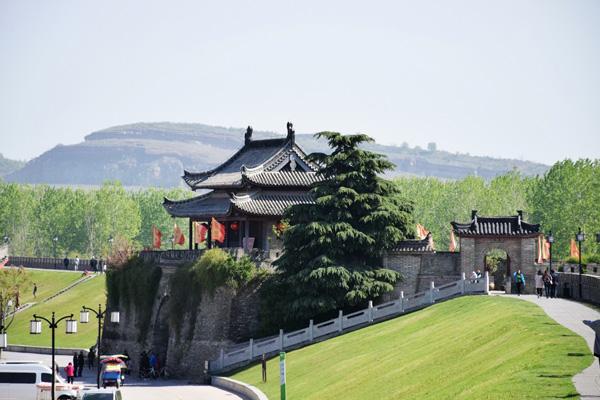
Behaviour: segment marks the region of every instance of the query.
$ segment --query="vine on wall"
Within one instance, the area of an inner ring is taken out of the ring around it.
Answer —
[[[133,303],[135,303],[135,318],[138,334],[137,340],[140,344],[145,342],[152,318],[152,311],[163,270],[155,265],[146,263],[138,257],[133,257],[118,268],[111,268],[107,273],[106,281],[109,306],[116,308],[123,308],[129,312]]]

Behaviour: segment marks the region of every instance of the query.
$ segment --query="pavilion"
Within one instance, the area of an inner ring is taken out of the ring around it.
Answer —
[[[318,166],[307,159],[307,155],[295,141],[295,134],[292,123],[287,122],[287,137],[271,139],[252,140],[252,127],[247,127],[244,146],[225,162],[212,170],[201,172],[192,172],[184,171],[183,179],[193,191],[208,191],[198,196],[180,201],[173,201],[165,198],[163,205],[168,213],[173,217],[189,218],[189,248],[192,249],[193,239],[193,222],[210,223],[212,218],[225,225],[226,230],[225,241],[221,247],[242,247],[245,242],[247,249],[255,248],[267,251],[274,248],[281,248],[281,243],[273,229],[280,222],[286,208],[298,204],[312,203],[313,199],[309,191],[314,184],[320,180],[317,173]]]

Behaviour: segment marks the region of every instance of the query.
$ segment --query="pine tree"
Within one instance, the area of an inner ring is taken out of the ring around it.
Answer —
[[[287,310],[281,310],[288,322],[301,321],[339,309],[363,304],[370,299],[375,299],[392,290],[396,282],[401,278],[397,272],[382,267],[382,256],[385,250],[391,248],[400,240],[413,237],[414,233],[411,202],[401,197],[395,184],[379,176],[395,166],[382,155],[365,150],[359,146],[374,140],[363,134],[345,136],[335,132],[317,133],[317,138],[325,138],[333,150],[331,154],[311,154],[310,158],[320,166],[319,172],[324,180],[312,189],[316,204],[292,206],[288,209],[285,216],[290,225],[284,235],[284,254],[276,263],[278,271],[278,293],[287,299],[280,303]]]

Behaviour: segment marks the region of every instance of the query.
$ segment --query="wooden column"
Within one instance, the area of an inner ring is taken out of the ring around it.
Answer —
[[[189,234],[188,238],[189,244],[189,250],[192,250],[193,248],[193,223],[192,218],[189,218]]]

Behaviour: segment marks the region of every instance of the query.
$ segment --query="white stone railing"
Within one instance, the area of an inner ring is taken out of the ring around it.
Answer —
[[[214,373],[236,368],[261,358],[263,354],[270,355],[282,351],[307,345],[321,338],[336,336],[360,326],[364,326],[426,307],[438,301],[458,296],[472,294],[487,294],[489,290],[489,276],[487,272],[485,276],[477,280],[466,280],[464,272],[461,280],[435,287],[432,281],[429,290],[405,297],[401,291],[400,298],[374,306],[370,300],[368,308],[345,315],[340,309],[338,317],[333,319],[315,324],[311,319],[307,328],[285,333],[281,329],[279,335],[260,339],[251,339],[246,343],[242,343],[235,345],[228,351],[221,349],[219,358],[209,362],[209,372]]]

